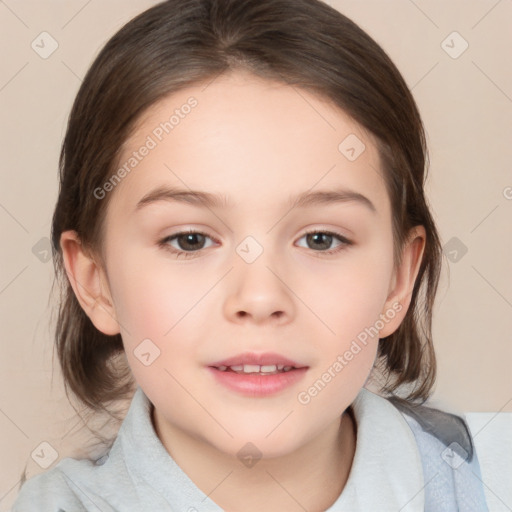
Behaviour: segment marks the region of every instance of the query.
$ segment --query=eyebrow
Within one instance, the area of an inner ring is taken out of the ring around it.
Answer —
[[[207,192],[174,188],[165,186],[160,186],[149,192],[141,199],[138,202],[135,209],[137,211],[150,204],[161,201],[179,202],[212,209],[217,208],[226,208],[230,206],[228,199],[223,194],[214,194]],[[307,191],[295,197],[290,197],[287,204],[290,209],[297,208],[304,208],[316,205],[324,205],[340,203],[353,202],[363,205],[373,213],[377,212],[376,208],[370,199],[358,192],[347,189],[335,189],[333,190],[317,191],[313,192]]]

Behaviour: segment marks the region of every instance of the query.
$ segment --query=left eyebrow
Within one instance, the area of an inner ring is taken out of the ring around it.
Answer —
[[[202,191],[181,189],[164,186],[161,186],[147,193],[136,205],[135,210],[137,211],[150,204],[160,201],[171,201],[191,204],[197,206],[209,208],[228,208],[230,204],[226,196]],[[311,192],[307,191],[295,197],[290,197],[287,204],[290,209],[297,208],[304,208],[316,205],[324,205],[340,203],[353,202],[358,203],[364,206],[374,213],[378,212],[372,201],[362,194],[353,190],[345,189],[335,189]]]
[[[331,204],[349,202],[359,203],[375,213],[378,211],[372,201],[361,193],[347,189],[335,189],[333,190],[328,190],[312,192],[306,192],[294,198],[290,199],[291,208],[303,208],[319,204]]]

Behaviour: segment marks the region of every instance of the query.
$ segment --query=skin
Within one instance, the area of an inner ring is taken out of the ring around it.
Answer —
[[[107,334],[121,333],[133,375],[155,407],[152,420],[164,447],[201,490],[225,510],[325,510],[337,499],[347,481],[355,451],[356,429],[347,409],[367,380],[375,360],[379,337],[386,337],[398,328],[407,310],[425,245],[425,231],[420,225],[412,230],[399,267],[394,267],[391,211],[374,139],[340,109],[310,93],[238,71],[172,95],[148,110],[123,148],[120,165],[141,146],[156,127],[193,95],[199,104],[113,189],[105,221],[104,259],[84,248],[73,231],[62,233],[61,244],[68,276],[82,307],[97,328]],[[216,383],[206,365],[246,351],[278,353],[310,367],[302,380],[293,386],[269,397],[245,397]],[[230,203],[230,207],[212,208],[161,200],[135,211],[136,202],[160,184],[223,194]],[[379,333],[307,404],[299,403],[298,393],[307,390],[349,347],[358,334],[374,324],[382,313],[387,319]],[[288,199],[306,191],[330,190],[340,187],[357,191],[372,201],[375,212],[357,200],[290,209]],[[158,242],[185,229],[204,231],[210,238],[193,242],[197,248],[190,258],[177,257],[171,250],[186,250],[186,240],[167,241],[167,249]],[[355,161],[349,161],[337,148],[349,134],[355,134],[367,147]],[[246,263],[235,250],[248,235],[254,238],[264,251],[253,263]],[[140,363],[133,350],[146,338],[160,349],[160,356],[149,366]],[[250,440],[263,455],[253,468],[245,467],[235,454]],[[331,243],[304,237],[307,230],[336,232],[353,242],[345,246],[334,237]],[[402,309],[390,318],[388,311],[399,303]],[[321,252],[333,248],[341,251],[328,255]]]

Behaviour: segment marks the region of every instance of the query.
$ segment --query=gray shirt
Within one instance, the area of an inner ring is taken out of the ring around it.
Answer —
[[[67,458],[61,460],[52,468],[25,481],[11,512],[102,512],[127,511],[147,512],[164,511],[199,512],[222,511],[220,507],[204,494],[180,468],[166,450],[156,434],[151,421],[151,403],[140,387],[138,387],[110,452],[97,462]],[[421,456],[412,428],[401,412],[386,399],[362,388],[352,405],[357,426],[356,451],[346,486],[328,512],[366,512],[372,510],[400,512],[423,511],[425,506],[424,481]]]

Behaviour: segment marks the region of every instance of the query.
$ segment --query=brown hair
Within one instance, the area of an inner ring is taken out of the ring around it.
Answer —
[[[115,172],[120,150],[144,112],[156,102],[179,90],[236,69],[245,69],[260,77],[295,86],[323,97],[342,109],[375,137],[380,156],[383,173],[392,206],[395,264],[399,261],[401,250],[411,227],[422,224],[426,231],[426,247],[408,311],[400,327],[379,345],[377,366],[383,369],[386,381],[380,390],[394,395],[403,384],[413,385],[405,398],[410,401],[428,399],[435,381],[436,365],[431,333],[432,310],[441,266],[440,242],[423,190],[428,164],[424,130],[416,104],[401,75],[382,48],[351,20],[319,0],[169,0],[152,7],[129,22],[110,39],[94,61],[81,86],[71,111],[60,157],[60,191],[53,218],[52,237],[54,264],[63,294],[56,325],[56,346],[66,388],[94,411],[105,411],[109,403],[128,396],[133,390],[133,381],[124,355],[121,335],[107,336],[96,329],[79,304],[65,274],[60,246],[61,232],[74,229],[85,246],[101,255],[102,225],[109,199],[98,200],[93,193]]]

